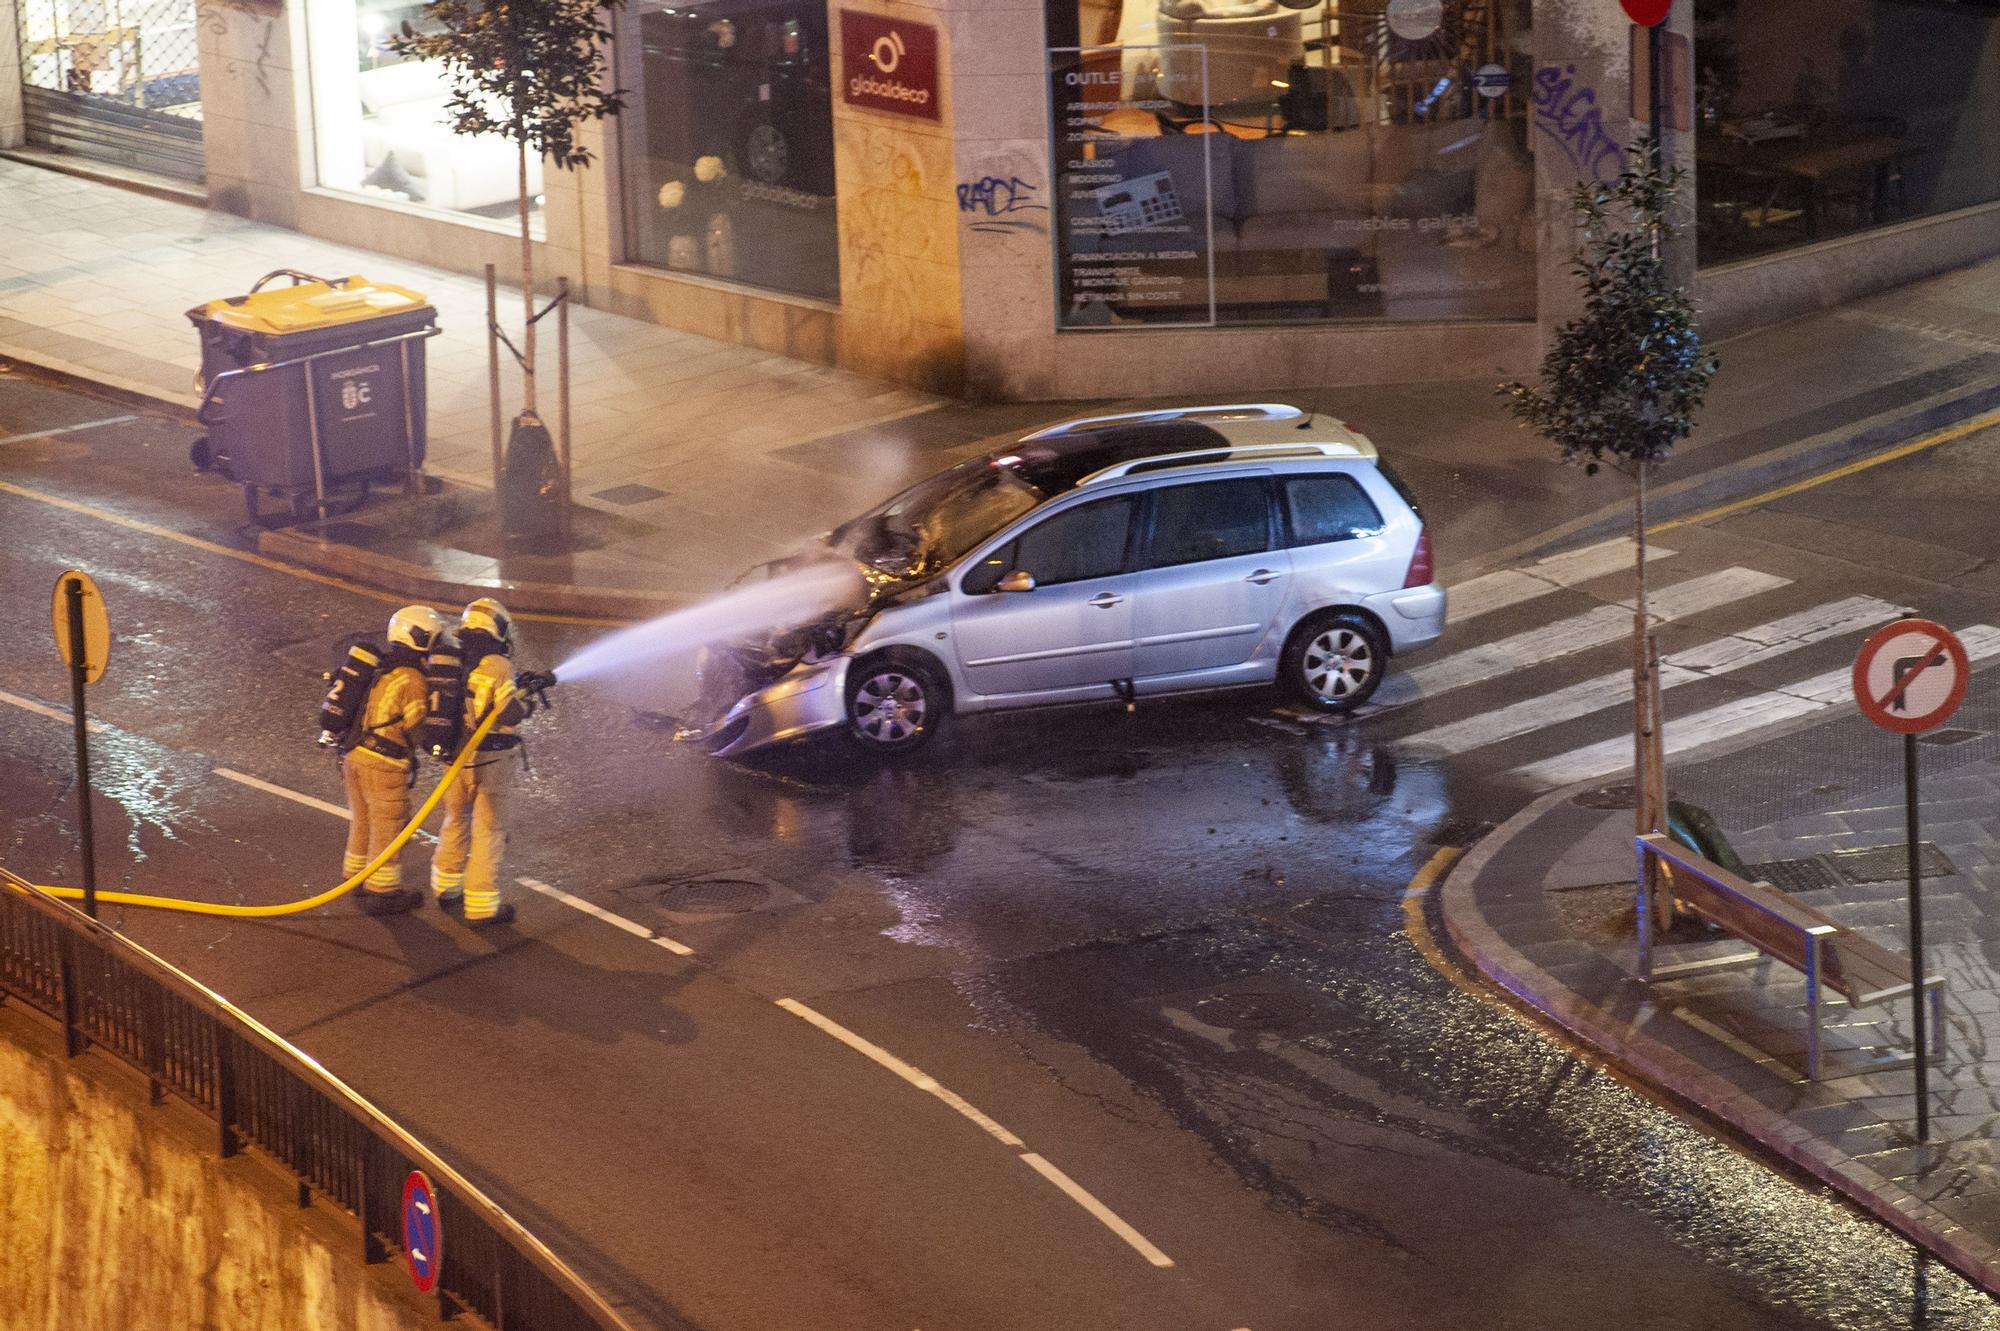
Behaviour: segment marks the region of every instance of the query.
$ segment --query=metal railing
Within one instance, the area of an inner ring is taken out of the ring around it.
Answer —
[[[155,1104],[171,1092],[215,1121],[222,1157],[253,1147],[297,1177],[301,1206],[317,1194],[359,1218],[365,1262],[381,1262],[400,1247],[402,1187],[411,1170],[423,1170],[435,1188],[445,1240],[436,1288],[441,1317],[473,1314],[500,1331],[633,1331],[630,1325],[553,1253],[449,1165],[313,1060],[209,989],[103,924],[0,869],[0,997],[10,994],[60,1022],[71,1057],[94,1045],[146,1076]]]

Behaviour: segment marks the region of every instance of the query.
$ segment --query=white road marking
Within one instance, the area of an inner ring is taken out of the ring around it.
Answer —
[[[1810,609],[1707,642],[1662,659],[1660,673],[1661,690],[1743,669],[1817,642],[1884,623],[1900,614],[1899,608],[1872,597],[1858,596]],[[1632,699],[1630,670],[1614,672],[1514,704],[1408,736],[1401,744],[1440,756],[1461,754],[1580,717]]]
[[[973,1122],[1004,1145],[1022,1149],[1026,1144],[1010,1131],[928,1075],[806,1005],[790,998],[775,999],[778,1006],[813,1025],[920,1090],[937,1097],[953,1109]]]
[[[1026,1150],[1022,1139],[927,1074],[806,1005],[791,998],[779,998],[776,1005],[811,1024],[918,1089],[937,1098],[1006,1146],[1023,1152],[1019,1157],[1156,1267],[1172,1267],[1171,1259],[1119,1216],[1041,1155]]]
[[[1632,612],[1629,604],[1608,604],[1572,617],[1465,650],[1416,668],[1404,676],[1419,698],[1427,698],[1610,643],[1631,632]],[[1655,622],[1673,621],[1789,584],[1789,579],[1741,567],[1733,567],[1663,588],[1649,597],[1648,609]]]
[[[351,812],[346,808],[275,784],[226,767],[213,768],[215,774],[249,787],[254,788],[351,822]]]
[[[1152,1265],[1163,1268],[1174,1266],[1172,1260],[1125,1221],[1042,1156],[1028,1151],[1020,1157],[1024,1161],[1137,1251]]]
[[[518,883],[538,893],[548,896],[637,937],[647,940],[679,956],[693,956],[693,949],[649,928],[604,909],[586,900],[532,878],[521,877],[516,879]]]
[[[53,707],[6,692],[0,692],[0,701],[26,711],[68,724],[73,724],[73,715],[68,709]],[[111,729],[105,723],[86,717],[86,728],[93,733],[101,733]]]
[[[1777,690],[1759,693],[1683,718],[1668,717],[1664,737],[1666,754],[1680,753],[1853,701],[1851,665]],[[1630,766],[1633,742],[1628,735],[1594,744],[1514,769],[1514,774],[1540,788],[1551,788],[1608,774]],[[1978,624],[1959,633],[1971,661],[1977,662],[2000,654],[2000,628]]]
[[[0,437],[0,445],[19,443],[115,424],[123,423],[138,419],[136,415],[126,414],[64,426]]]
[[[1484,614],[1505,608],[1568,587],[1634,567],[1636,546],[1630,538],[1621,538],[1549,557],[1523,568],[1499,570],[1447,588],[1450,623],[1454,626]],[[1649,543],[1647,554],[1648,566],[1673,555],[1675,551]]]

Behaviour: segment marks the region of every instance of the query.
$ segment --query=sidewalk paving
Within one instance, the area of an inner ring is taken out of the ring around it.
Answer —
[[[438,307],[442,334],[430,342],[430,471],[458,484],[455,502],[431,507],[376,503],[337,523],[260,535],[262,548],[289,560],[442,602],[497,590],[523,608],[619,615],[705,593],[1001,436],[1090,408],[1081,404],[951,402],[873,380],[578,306],[573,315],[574,484],[585,540],[572,556],[508,557],[494,538],[445,529],[469,507],[487,506],[491,473],[483,283],[458,275],[0,157],[0,356],[188,409],[198,345],[184,310],[244,290],[264,272],[287,267],[334,276],[356,272],[423,290]],[[1652,511],[1664,519],[2000,407],[2000,259],[1722,343],[1723,366],[1696,431],[1651,493]],[[1291,400],[1356,422],[1394,459],[1423,499],[1448,580],[1460,580],[1519,556],[1620,531],[1629,519],[1629,483],[1610,472],[1592,480],[1553,464],[1550,447],[1515,427],[1490,379],[1341,388],[1278,384],[1239,396]],[[502,324],[518,324],[518,297],[502,293]],[[503,375],[503,409],[512,414],[517,375]]]
[[[1825,1009],[1822,1079],[1805,1080],[1804,977],[1769,958],[1647,985],[1637,979],[1632,812],[1598,783],[1550,792],[1487,837],[1454,869],[1440,895],[1444,922],[1456,942],[1488,976],[1624,1066],[1819,1177],[1987,1290],[2000,1289],[2000,954],[2000,696],[1975,688],[1943,743],[1922,747],[1922,837],[1943,857],[1924,876],[1926,969],[1945,978],[1945,1054],[1930,1066],[1930,1141],[1916,1141],[1913,1070],[1869,1070],[1870,1052],[1906,1055],[1911,1047],[1910,1004],[1902,999],[1851,1012],[1835,995]],[[1896,741],[1853,714],[1777,740],[1674,772],[1676,796],[1711,809],[1754,877],[1773,881],[1839,923],[1901,954],[1908,944],[1903,792]],[[1656,966],[1747,949],[1724,935],[1714,940],[1655,945]],[[1885,847],[1878,864],[1859,863],[1836,852]]]

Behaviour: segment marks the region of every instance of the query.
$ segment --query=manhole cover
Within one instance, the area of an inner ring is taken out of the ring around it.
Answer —
[[[1746,866],[1746,876],[1752,881],[1764,881],[1785,892],[1795,894],[1838,888],[1842,885],[1841,877],[1818,858],[1785,860]]]
[[[769,901],[772,892],[766,884],[732,877],[715,877],[669,883],[642,884],[638,890],[649,897],[661,909],[679,914],[702,915],[738,914],[757,910]]]
[[[1936,746],[1952,746],[1983,737],[1981,732],[1975,730],[1956,728],[1945,728],[1924,733],[1918,737],[1918,743]]]
[[[1617,784],[1585,792],[1573,797],[1571,803],[1579,807],[1606,810],[1629,809],[1634,807],[1634,787],[1629,784]]]
[[[1265,1031],[1285,1029],[1301,1024],[1312,1014],[1313,1008],[1300,997],[1274,993],[1228,993],[1203,998],[1194,1005],[1194,1014],[1205,1023],[1228,1029]]]
[[[1826,855],[1841,877],[1854,884],[1906,881],[1908,872],[1908,849],[1903,843],[1885,846],[1834,851]],[[1934,843],[1922,842],[1919,846],[1919,875],[1926,878],[1948,877],[1958,873],[1955,866]]]

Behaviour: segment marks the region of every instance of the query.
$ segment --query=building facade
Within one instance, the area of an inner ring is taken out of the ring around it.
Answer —
[[[1212,392],[1530,372],[1548,331],[1573,311],[1569,196],[1579,183],[1615,181],[1643,127],[1645,42],[1614,0],[630,0],[613,15],[612,74],[626,108],[587,133],[596,162],[576,173],[531,164],[529,187],[544,273],[564,273],[591,305],[939,391],[1025,399]],[[219,208],[445,267],[513,273],[518,170],[511,144],[451,133],[441,70],[391,51],[389,37],[425,17],[416,0],[0,0],[0,142],[175,175]],[[1675,0],[1663,43],[1669,153],[1691,176],[1682,252],[1711,334],[1727,334],[2000,250],[2000,7],[1988,0]]]

